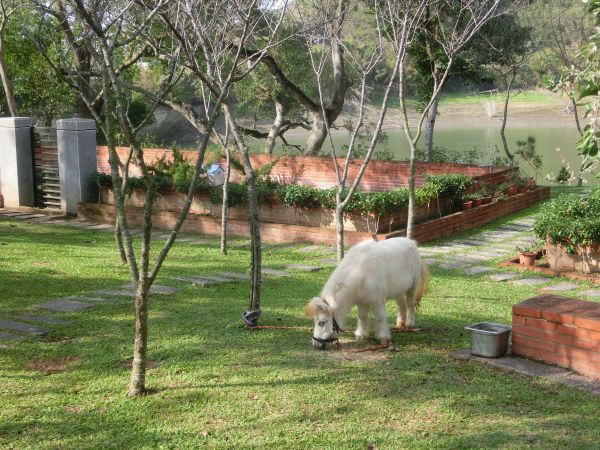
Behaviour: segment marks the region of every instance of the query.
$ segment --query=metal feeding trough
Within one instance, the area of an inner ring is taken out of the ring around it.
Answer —
[[[471,346],[470,350],[472,355],[491,358],[503,356],[506,352],[508,348],[508,341],[511,330],[511,326],[486,322],[481,322],[464,328],[471,332]]]

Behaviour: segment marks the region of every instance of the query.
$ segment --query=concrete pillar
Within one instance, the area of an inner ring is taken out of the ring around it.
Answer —
[[[97,186],[91,176],[97,169],[96,148],[96,132],[94,120],[74,118],[72,119],[61,119],[56,122],[61,199],[61,209],[65,212],[72,214],[77,214],[77,204],[80,202],[97,201]]]
[[[25,206],[34,207],[34,191],[31,133],[31,119],[27,117],[9,117],[0,119],[0,191],[3,195],[5,208]]]

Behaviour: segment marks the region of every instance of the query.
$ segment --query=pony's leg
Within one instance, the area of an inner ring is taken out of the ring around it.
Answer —
[[[373,314],[376,322],[376,335],[379,340],[384,344],[389,343],[391,338],[391,334],[385,310],[385,302],[379,302],[372,305]]]
[[[355,333],[356,338],[360,341],[367,339],[369,335],[369,321],[368,314],[369,310],[368,306],[362,305],[357,305],[358,320],[357,327]]]
[[[417,289],[413,288],[406,292],[406,321],[405,323],[407,328],[415,328],[415,319],[414,315],[416,300]]]
[[[396,299],[397,311],[396,328],[401,329],[406,328],[406,316],[407,314],[406,297],[403,295]]]

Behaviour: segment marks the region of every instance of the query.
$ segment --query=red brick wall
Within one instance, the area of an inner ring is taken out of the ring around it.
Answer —
[[[545,294],[531,298],[521,303],[513,305],[513,327],[512,348],[513,354],[521,355],[572,369],[584,375],[600,380],[600,303],[585,301],[554,295]]]
[[[413,239],[420,243],[428,242],[439,238],[449,236],[473,228],[481,226],[498,218],[508,215],[525,208],[538,201],[549,197],[550,189],[547,187],[542,187],[534,190],[515,195],[502,200],[459,212],[431,221],[416,225],[413,231]],[[406,230],[401,230],[387,235],[389,237],[406,236]]]
[[[420,224],[415,227],[413,238],[420,244],[476,227],[526,207],[540,199],[549,197],[549,188],[545,187],[530,191],[490,204],[467,210]],[[335,229],[325,227],[261,222],[261,234],[265,241],[282,242],[307,242],[335,244]],[[184,224],[184,229],[205,234],[220,235],[220,220],[216,217],[190,213]],[[90,220],[97,220],[114,223],[114,211],[112,205],[89,203],[80,203],[78,213],[79,218]],[[344,234],[346,242],[350,244],[372,237],[379,240],[405,235],[405,230],[386,234],[373,234],[364,232],[348,231]],[[156,228],[168,230],[175,222],[178,212],[171,210],[159,210],[153,216],[153,223]],[[231,218],[228,227],[232,235],[249,236],[248,221],[242,214]],[[138,207],[128,207],[129,223],[135,226],[142,224],[142,209]]]
[[[335,172],[332,166],[331,158],[325,157],[283,157],[273,168],[271,175],[273,179],[281,183],[296,183],[319,187],[329,187],[337,184]],[[376,160],[370,162],[362,178],[360,187],[364,192],[384,191],[399,187],[404,187],[408,185],[408,161],[384,161]],[[492,183],[503,181],[506,173],[512,169],[500,166],[481,166],[445,163],[418,163],[416,169],[416,184],[421,186],[425,175],[450,174],[463,174],[474,177],[478,181],[484,181]],[[147,163],[152,163],[164,156],[168,161],[171,157],[170,150],[149,148],[144,150],[144,156]],[[98,171],[108,173],[110,169],[108,162],[108,149],[104,146],[97,146]],[[272,161],[272,156],[256,154],[250,156],[254,168],[262,166]],[[361,161],[354,161],[349,170],[349,180],[353,180],[358,170]],[[183,151],[183,156],[189,160],[193,160],[197,153],[193,151]],[[121,147],[117,149],[122,160],[126,158],[128,148]],[[132,165],[131,175],[139,176],[139,170]],[[239,181],[240,173],[233,173],[232,181]]]

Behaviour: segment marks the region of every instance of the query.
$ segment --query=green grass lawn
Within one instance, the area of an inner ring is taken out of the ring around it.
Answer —
[[[177,243],[157,283],[182,287],[176,296],[156,296],[151,303],[149,356],[156,364],[146,377],[153,394],[133,400],[125,398],[130,373],[119,365],[130,358],[132,339],[132,306],[126,300],[60,316],[73,323],[59,328],[45,338],[32,338],[0,352],[0,449],[199,448],[299,448],[364,449],[369,442],[381,449],[417,448],[597,448],[600,437],[600,399],[550,382],[504,373],[448,357],[451,351],[469,346],[463,326],[483,320],[511,323],[511,304],[536,294],[536,288],[488,282],[483,276],[467,276],[433,267],[430,286],[416,321],[422,332],[393,335],[398,351],[349,354],[338,350],[316,351],[311,349],[309,332],[301,330],[243,330],[240,317],[246,306],[248,286],[242,282],[202,289],[168,281],[170,275],[244,271],[248,264],[248,252],[234,249],[228,256],[221,256],[216,245],[193,246]],[[35,311],[34,305],[46,299],[120,286],[128,280],[125,268],[116,263],[112,236],[98,232],[28,224],[0,219],[0,319]],[[263,284],[263,324],[310,326],[302,311],[307,300],[318,293],[331,270],[313,274],[297,272],[287,279],[269,279]],[[288,263],[309,263],[319,256],[299,254],[289,247],[266,250],[264,264],[277,269]],[[396,313],[389,303],[390,323]]]

